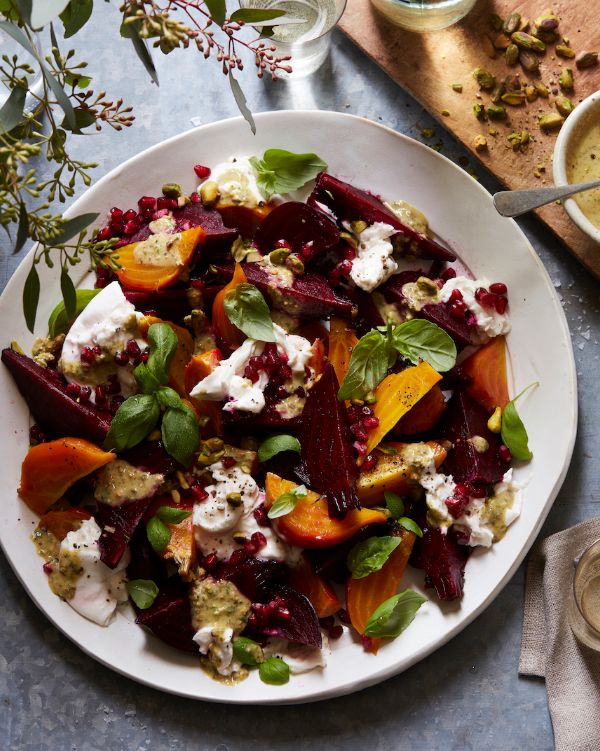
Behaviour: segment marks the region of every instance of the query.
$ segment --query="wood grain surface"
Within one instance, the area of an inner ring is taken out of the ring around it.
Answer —
[[[409,92],[468,148],[509,189],[539,187],[552,184],[552,154],[557,134],[541,132],[537,118],[543,112],[555,112],[552,93],[559,94],[558,77],[563,66],[574,68],[575,90],[570,96],[575,105],[600,88],[600,66],[578,71],[573,60],[564,60],[554,54],[553,44],[542,57],[539,77],[525,73],[520,65],[509,68],[500,52],[492,60],[484,51],[483,36],[495,37],[489,22],[490,14],[496,13],[505,19],[513,10],[532,20],[549,8],[548,0],[530,0],[516,3],[509,0],[479,0],[469,15],[459,23],[445,30],[420,34],[401,30],[377,13],[368,0],[349,0],[339,27],[399,84]],[[509,116],[506,121],[481,123],[473,115],[473,104],[490,102],[489,93],[481,92],[471,73],[477,67],[484,67],[500,80],[518,72],[524,85],[531,78],[544,82],[552,92],[549,99],[542,99],[517,107],[506,106]],[[567,38],[575,51],[600,50],[600,5],[597,0],[562,0],[551,5],[560,20],[559,33]],[[567,247],[596,277],[600,278],[600,247],[579,230],[560,205],[553,204],[537,211],[539,218],[552,229]],[[514,152],[506,137],[510,132],[528,129],[533,139],[526,153]],[[475,152],[473,141],[477,134],[485,135],[489,146],[485,152]],[[462,94],[452,90],[452,83],[463,84]],[[538,177],[534,176],[534,170],[541,165],[543,169]]]

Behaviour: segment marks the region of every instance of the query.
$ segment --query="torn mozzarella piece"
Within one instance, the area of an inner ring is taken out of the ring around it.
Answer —
[[[234,205],[242,205],[248,208],[255,208],[260,204],[266,203],[266,198],[261,192],[257,182],[257,175],[248,157],[231,157],[228,161],[217,164],[211,171],[210,177],[204,182],[211,181],[217,184],[219,191],[219,206]],[[203,183],[202,183],[198,189],[200,193]]]
[[[392,256],[393,248],[390,238],[397,233],[396,229],[390,225],[380,222],[376,222],[365,229],[358,236],[357,257],[353,260],[350,276],[356,285],[367,292],[371,292],[390,277],[399,267]]]
[[[440,291],[439,298],[442,302],[448,302],[453,291],[458,290],[462,295],[463,302],[476,318],[476,324],[482,342],[500,335],[507,334],[512,328],[507,314],[500,314],[493,307],[483,306],[476,300],[475,293],[478,288],[489,288],[490,282],[484,279],[474,280],[458,276],[446,281]]]

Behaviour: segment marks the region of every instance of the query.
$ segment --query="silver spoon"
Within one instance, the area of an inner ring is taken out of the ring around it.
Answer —
[[[557,186],[543,188],[522,190],[504,191],[496,193],[493,197],[493,204],[500,215],[507,217],[516,217],[557,200],[566,198],[583,191],[600,187],[600,180],[573,185]]]

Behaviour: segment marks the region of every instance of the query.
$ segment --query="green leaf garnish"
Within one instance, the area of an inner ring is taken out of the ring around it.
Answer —
[[[401,538],[388,536],[372,537],[360,542],[353,547],[347,557],[347,565],[353,579],[361,579],[382,568],[391,554],[401,544]]]
[[[30,19],[32,27],[37,29],[42,27],[54,20],[65,8],[70,0],[36,0],[31,5],[31,14]]]
[[[252,24],[256,24],[265,21],[273,20],[281,17],[286,14],[286,10],[281,10],[261,8],[240,8],[233,12],[230,17],[230,21]]]
[[[226,4],[225,0],[205,0],[205,4],[212,19],[220,26],[224,23],[226,16]]]
[[[158,508],[156,512],[156,515],[160,520],[166,524],[179,524],[193,514],[190,510],[163,505]]]
[[[304,485],[300,485],[289,491],[285,492],[278,497],[269,510],[267,515],[271,520],[288,514],[293,511],[297,504],[299,498],[306,496],[308,491]]]
[[[262,159],[251,156],[250,161],[257,173],[257,184],[268,201],[276,193],[285,194],[303,187],[306,183],[315,178],[319,172],[327,169],[327,164],[319,157],[313,153],[298,154],[280,149],[267,149],[263,155]]]
[[[301,447],[299,440],[293,436],[285,434],[281,434],[272,436],[263,441],[258,450],[258,457],[259,461],[264,463],[280,452],[293,451],[300,453]]]
[[[276,341],[269,307],[260,291],[254,285],[243,283],[238,285],[225,296],[224,303],[225,312],[232,323],[249,337],[259,341],[272,342]]]
[[[29,272],[24,285],[22,303],[23,301],[23,309],[27,327],[29,331],[33,333],[40,293],[40,282],[38,272],[34,263]]]
[[[159,592],[159,588],[153,580],[137,579],[126,582],[126,588],[129,595],[139,609],[148,609],[154,602]]]
[[[153,374],[161,384],[167,383],[169,377],[168,372],[170,362],[178,347],[178,341],[177,336],[171,327],[165,323],[155,323],[150,326],[148,330],[148,339],[150,347],[150,354],[146,366],[149,372]]]
[[[58,335],[67,332],[74,319],[83,311],[88,304],[101,290],[97,289],[90,290],[86,289],[76,289],[75,312],[73,317],[69,318],[65,309],[65,305],[62,299],[51,313],[48,322],[48,327],[49,337],[53,338]]]
[[[163,416],[161,430],[162,438],[165,449],[169,454],[185,467],[190,466],[194,454],[198,449],[200,442],[200,427],[193,411],[182,402],[182,409],[167,408]]]
[[[395,493],[390,491],[385,491],[384,496],[386,504],[392,518],[397,520],[404,515],[405,507],[403,499]]]
[[[79,31],[87,22],[91,16],[93,8],[93,0],[71,0],[65,9],[60,15],[64,28],[64,37],[69,38]]]
[[[428,362],[437,372],[446,372],[455,366],[457,353],[456,346],[451,337],[440,327],[426,320],[420,319],[414,319],[404,322],[395,328],[392,335],[393,344],[397,351],[415,364],[422,360]]]
[[[501,431],[501,436],[504,443],[508,448],[512,456],[519,461],[528,461],[532,459],[533,455],[528,446],[528,435],[525,427],[517,411],[515,403],[526,391],[535,386],[539,385],[539,382],[534,382],[528,386],[512,400],[505,407],[502,412]]]
[[[54,240],[55,243],[65,243],[77,235],[98,218],[99,213],[88,213],[77,216],[67,220],[62,224],[59,235]]]
[[[423,531],[415,521],[408,517],[402,516],[397,519],[397,523],[401,526],[409,531],[413,532],[417,537],[423,537]]]
[[[272,657],[259,664],[259,678],[265,683],[272,685],[283,685],[289,681],[290,671],[288,664],[280,658],[276,657]]]
[[[243,665],[254,667],[258,665],[264,661],[264,655],[262,647],[255,641],[247,637],[240,636],[233,640],[233,657]]]
[[[361,338],[352,351],[348,372],[338,393],[338,399],[343,400],[356,398],[361,399],[368,393],[376,388],[385,376],[390,365],[390,348],[386,338],[380,331],[372,330]]]
[[[109,431],[104,442],[104,449],[122,451],[137,445],[155,428],[160,416],[160,409],[156,398],[151,394],[137,394],[125,400],[118,409],[112,420]]]
[[[145,394],[152,394],[157,393],[161,386],[159,381],[148,369],[144,363],[141,363],[135,367],[133,374],[137,382],[139,389],[139,391]]]
[[[156,391],[156,397],[161,407],[165,409],[169,408],[176,409],[184,409],[184,404],[176,391],[172,388],[163,386]]]
[[[146,530],[148,539],[154,551],[160,554],[168,544],[171,538],[171,532],[164,522],[156,516],[152,516],[146,524]]]
[[[75,316],[77,297],[75,288],[66,268],[64,266],[61,270],[60,283],[61,291],[66,312],[67,317],[72,320]]]
[[[405,630],[413,620],[418,610],[427,599],[413,590],[407,589],[383,602],[369,618],[365,627],[365,635],[377,638],[395,638]]]
[[[0,134],[8,133],[20,122],[23,117],[27,88],[23,86],[15,86],[10,92],[8,97],[0,109]]]

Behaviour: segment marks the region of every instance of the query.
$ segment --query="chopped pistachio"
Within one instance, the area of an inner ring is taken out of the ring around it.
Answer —
[[[502,95],[501,100],[505,103],[511,106],[519,106],[524,103],[526,97],[524,91],[509,91]]]
[[[547,49],[545,43],[539,39],[525,32],[516,31],[511,36],[511,40],[521,48],[533,51],[543,52]]]
[[[530,134],[528,130],[524,130],[520,132],[514,132],[508,135],[507,139],[511,145],[514,151],[519,151],[524,154],[527,151],[530,140]]]
[[[559,129],[564,122],[564,118],[558,113],[546,113],[538,116],[538,121],[541,129],[547,132],[552,130]]]
[[[274,250],[269,253],[269,259],[273,265],[283,265],[290,254],[290,250],[285,248],[279,248]]]
[[[478,120],[482,121],[486,119],[486,111],[484,105],[479,103],[473,104],[473,111],[475,116]]]
[[[481,40],[481,45],[484,52],[490,59],[494,59],[497,55],[493,42],[488,35],[484,35]]]
[[[499,32],[503,27],[504,21],[500,15],[494,13],[489,15],[489,23],[492,30]]]
[[[558,28],[559,22],[558,17],[550,10],[548,10],[534,20],[534,27],[545,32],[554,32]]]
[[[563,58],[570,59],[575,58],[575,51],[571,48],[564,44],[556,44],[555,51],[558,56]]]
[[[501,97],[505,91],[505,87],[503,83],[497,87],[491,95],[491,99],[492,103],[497,104],[501,103]]]
[[[512,12],[508,18],[504,21],[503,28],[504,33],[510,36],[519,29],[521,19],[521,15],[517,12]]]
[[[527,101],[531,103],[536,100],[538,96],[538,92],[534,85],[529,84],[525,88],[525,94]]]
[[[496,105],[492,104],[487,108],[487,113],[490,119],[495,120],[500,120],[505,119],[507,115],[506,111],[504,107],[500,105]]]
[[[562,91],[567,92],[573,91],[574,87],[574,83],[573,70],[567,67],[562,70],[559,76],[559,84]]]
[[[529,30],[530,26],[530,22],[528,18],[524,17],[522,17],[519,26],[518,31],[522,31],[526,32]]]
[[[460,83],[452,83],[451,86],[452,90],[459,93],[462,93],[463,89],[463,85]]]
[[[533,84],[539,96],[543,98],[548,98],[550,93],[548,89],[545,84],[540,81],[535,81]]]
[[[584,69],[592,67],[598,65],[598,57],[599,53],[595,51],[584,51],[577,55],[575,62],[578,69]]]
[[[473,142],[473,146],[475,150],[479,152],[487,150],[488,146],[487,139],[481,134],[479,134],[474,137]]]
[[[510,92],[518,92],[522,90],[522,86],[520,78],[518,74],[514,75],[510,75],[505,78],[503,82],[504,87],[505,91]]]
[[[305,269],[304,264],[298,255],[290,255],[285,262],[285,264],[295,275],[300,276],[304,274]]]
[[[450,114],[449,110],[446,109],[442,109],[440,113],[441,115],[445,117],[449,117],[450,115]]]
[[[364,400],[367,404],[373,404],[377,403],[377,398],[374,392],[370,391],[372,392],[367,393]]]
[[[178,198],[182,196],[182,190],[179,184],[173,183],[167,183],[162,186],[162,192],[165,197],[174,198]]]
[[[536,73],[539,69],[540,63],[539,57],[534,53],[526,50],[520,50],[519,55],[519,61],[524,70],[528,72]]]
[[[500,407],[496,407],[494,411],[490,417],[487,424],[488,429],[493,433],[499,434],[501,430],[501,423],[502,411]]]
[[[425,128],[421,130],[421,133],[422,137],[427,138],[432,138],[435,134],[435,130],[432,128]]]
[[[217,182],[209,180],[202,184],[200,188],[200,196],[203,206],[207,208],[211,208],[215,206],[220,197],[220,193]]]
[[[495,76],[488,71],[483,68],[479,67],[473,71],[473,76],[482,90],[489,90],[493,89],[496,84],[496,80]]]
[[[489,127],[491,128],[488,128],[488,134],[491,136],[495,137],[497,136],[499,132],[497,129],[493,128]]]
[[[237,492],[231,492],[226,495],[226,500],[229,505],[233,507],[238,507],[242,505],[242,498],[241,493]]]
[[[367,222],[360,220],[356,220],[349,223],[353,233],[359,234],[365,230],[368,226]]]
[[[505,60],[508,66],[513,66],[518,62],[519,58],[519,49],[517,45],[511,43],[507,48],[505,52]]]
[[[243,545],[247,540],[247,538],[246,534],[242,531],[233,531],[232,536],[233,540],[238,544]]]
[[[501,33],[494,39],[493,43],[495,48],[500,51],[505,50],[511,43],[509,38],[503,33]]]
[[[567,97],[563,95],[559,95],[555,100],[555,105],[559,113],[566,118],[570,115],[574,108],[573,102]]]

